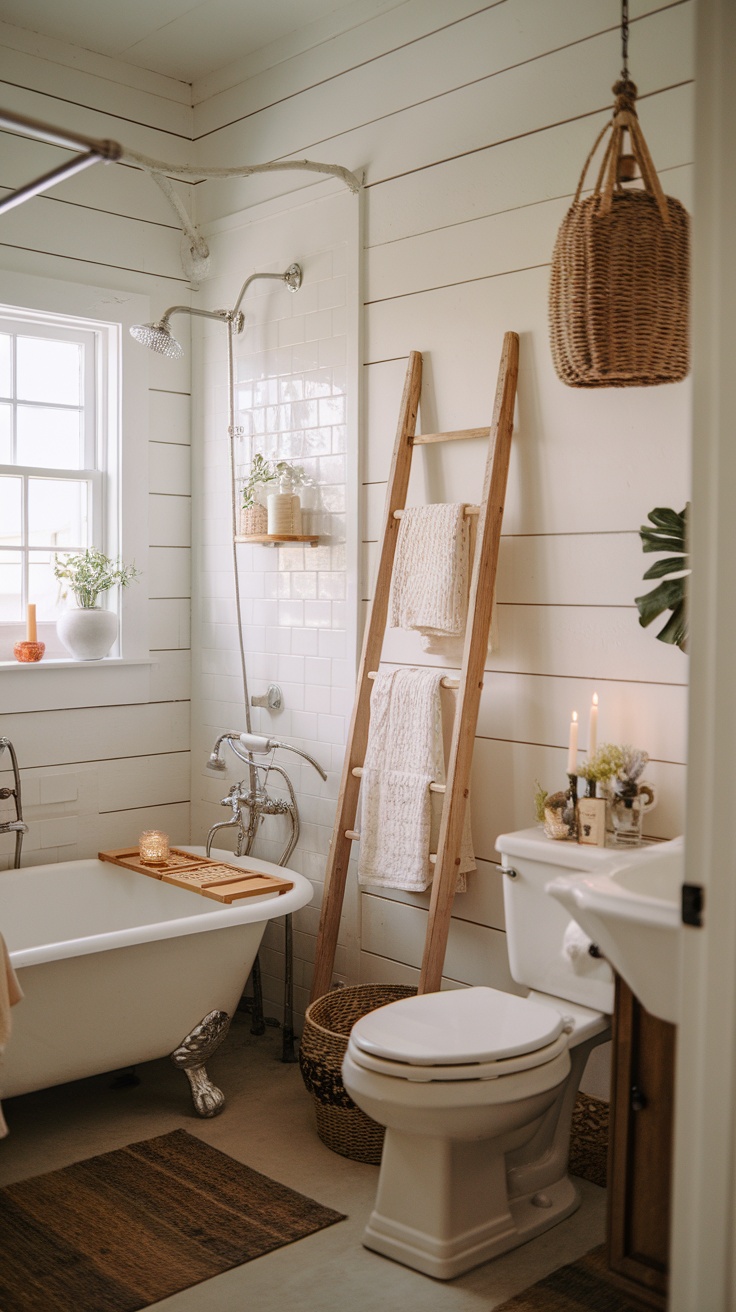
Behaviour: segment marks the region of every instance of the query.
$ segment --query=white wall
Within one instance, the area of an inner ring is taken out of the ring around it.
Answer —
[[[651,834],[666,838],[683,828],[687,659],[639,628],[633,598],[646,587],[637,529],[653,505],[683,506],[688,494],[688,385],[598,393],[566,389],[553,374],[547,342],[546,281],[553,240],[593,138],[610,113],[610,88],[620,65],[616,9],[606,0],[506,0],[479,9],[468,0],[411,0],[334,37],[293,39],[211,76],[190,88],[8,28],[1,72],[9,106],[174,160],[192,157],[217,165],[311,156],[365,171],[361,458],[363,563],[359,596],[370,598],[376,531],[408,352],[419,348],[426,358],[421,423],[425,430],[487,423],[502,333],[514,328],[522,343],[518,414],[499,575],[499,645],[489,665],[476,746],[474,828],[479,870],[456,907],[446,967],[449,981],[508,983],[495,843],[498,833],[531,823],[535,778],[552,790],[563,781],[569,711],[585,713],[594,689],[601,696],[600,740],[631,741],[649,750],[661,801],[651,817]],[[146,695],[85,690],[80,710],[10,710],[3,677],[1,729],[15,739],[30,775],[87,770],[108,789],[91,803],[93,839],[47,846],[64,853],[129,839],[147,812],[179,835],[186,824],[188,554],[186,529],[189,356],[182,364],[150,359],[151,487],[151,644],[160,659]],[[148,294],[153,314],[187,295],[178,260],[179,235],[157,190],[135,169],[99,167],[2,218],[3,264],[11,270],[110,287],[112,295]],[[667,191],[690,203],[692,3],[632,3],[631,65],[640,85],[642,122]],[[214,244],[213,282],[201,292],[227,302],[242,273],[299,257],[290,243],[275,249],[254,232],[260,217],[302,205],[310,257],[321,198],[337,193],[307,174],[276,174],[198,185],[195,210]],[[300,651],[307,626],[267,589],[290,586],[290,601],[330,601],[330,633],[340,632],[340,599],[295,597],[293,587],[318,587],[317,570],[273,568],[274,557],[259,553],[250,560],[251,624],[263,632],[264,647],[250,654],[251,685],[280,673],[296,697],[307,687],[306,665],[335,688],[339,704],[318,710],[339,740],[346,716],[351,654]],[[206,628],[227,610],[226,536],[202,545],[204,570],[197,614],[203,654],[193,737],[200,777],[202,744],[236,707],[232,635]],[[362,960],[349,973],[372,979],[417,979],[426,898],[361,896]],[[224,469],[212,443],[227,408],[219,344],[205,331],[196,420],[197,521],[222,494]],[[458,446],[419,453],[413,499],[473,498],[483,452]],[[318,884],[333,809],[330,795],[312,795],[305,774],[299,777],[311,874]],[[59,151],[5,134],[7,186],[55,163]],[[300,989],[306,996],[317,906],[298,940]],[[384,655],[396,664],[426,660],[406,635],[391,634]],[[318,724],[292,719],[290,731],[318,756],[325,743]],[[218,811],[215,791],[197,786],[196,836]],[[40,803],[32,819],[53,821],[83,809],[75,800]],[[55,705],[70,708],[81,696],[63,679]],[[341,743],[330,741],[331,773],[337,772]],[[349,917],[342,947],[351,950]]]
[[[189,838],[189,820],[190,386],[188,361],[169,365],[141,349],[141,359],[129,367],[138,373],[131,407],[123,408],[123,445],[136,448],[135,469],[129,461],[125,474],[141,491],[136,530],[144,537],[145,575],[135,586],[135,653],[151,648],[151,665],[18,669],[7,641],[0,653],[0,732],[14,741],[22,770],[24,810],[30,829],[24,843],[23,864],[69,859],[136,842],[140,829],[160,826],[181,842]],[[146,319],[190,295],[179,261],[179,230],[158,188],[139,169],[99,165],[0,217],[0,302],[35,305],[40,279],[46,279],[51,309],[64,310],[64,288],[73,283],[77,302],[71,312],[110,317],[118,306],[121,319],[143,303]],[[128,148],[182,160],[190,149],[191,116],[189,87],[0,23],[1,100],[5,107],[70,130],[122,141]],[[2,192],[32,180],[69,156],[65,150],[2,132]],[[0,868],[11,860],[12,839],[0,838]],[[9,783],[7,754],[3,755],[0,785]]]
[[[475,848],[480,863],[467,894],[457,898],[445,972],[449,981],[509,984],[495,845],[497,834],[532,823],[535,778],[551,791],[564,784],[569,711],[578,709],[584,750],[592,692],[600,696],[599,741],[633,742],[651,754],[647,775],[660,791],[649,832],[667,838],[683,826],[687,659],[640,628],[633,598],[646,589],[638,529],[654,505],[683,506],[688,496],[689,386],[593,392],[566,389],[554,376],[547,342],[547,284],[554,237],[595,136],[610,114],[610,88],[621,66],[616,7],[602,0],[512,0],[479,8],[467,0],[412,0],[339,36],[302,48],[276,47],[194,86],[197,158],[217,164],[310,156],[365,170],[364,319],[362,449],[362,598],[370,599],[379,518],[408,352],[419,348],[426,363],[420,422],[426,431],[488,423],[502,336],[510,328],[521,335],[519,402],[498,583],[499,645],[489,664],[477,735],[473,783]],[[666,190],[690,205],[692,4],[632,4],[631,67],[641,93],[641,120]],[[362,978],[415,981],[424,934],[426,898],[383,894],[361,896]],[[411,499],[474,499],[485,452],[453,443],[452,450],[428,449],[418,456]],[[206,224],[299,188],[299,174],[203,184],[197,191],[198,217]],[[390,633],[383,654],[393,664],[429,662],[408,634]]]

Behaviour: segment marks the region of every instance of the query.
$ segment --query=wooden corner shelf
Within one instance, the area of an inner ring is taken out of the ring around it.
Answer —
[[[236,543],[250,543],[271,545],[298,543],[307,543],[313,546],[318,545],[319,539],[318,535],[274,535],[264,534],[262,535],[236,535],[235,540]]]

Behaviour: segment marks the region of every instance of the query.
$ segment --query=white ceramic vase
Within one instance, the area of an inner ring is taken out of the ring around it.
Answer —
[[[118,617],[114,611],[96,608],[71,608],[63,612],[57,622],[57,632],[60,640],[66,649],[75,659],[85,661],[102,659],[108,654],[116,639],[118,630]]]

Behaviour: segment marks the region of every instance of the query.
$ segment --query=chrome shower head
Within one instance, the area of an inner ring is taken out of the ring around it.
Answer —
[[[181,345],[171,334],[168,320],[165,318],[156,323],[133,325],[130,329],[130,334],[137,341],[143,345],[169,358],[175,359],[183,356],[184,352]]]

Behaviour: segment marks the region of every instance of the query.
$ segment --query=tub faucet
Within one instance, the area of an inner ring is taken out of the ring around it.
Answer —
[[[222,829],[234,827],[237,831],[236,856],[246,856],[250,854],[259,826],[265,816],[284,815],[290,820],[290,833],[278,863],[282,867],[287,864],[299,838],[300,822],[296,794],[287,772],[273,761],[273,753],[278,749],[288,750],[302,757],[326,780],[326,773],[319,763],[305,751],[281,740],[251,733],[225,732],[217,740],[207,762],[207,768],[219,772],[226,771],[226,765],[220,755],[220,748],[225,741],[237,757],[248,766],[248,789],[245,780],[231,786],[228,795],[221,799],[221,805],[231,807],[232,814],[227,820],[216,823],[210,828],[205,846],[206,856],[210,855],[215,834]],[[285,915],[285,943],[284,1014],[282,1036],[282,1062],[293,1062],[297,1060],[294,1049],[293,1008],[293,936],[291,915]],[[259,960],[257,955],[253,968],[253,988],[254,996],[252,1033],[261,1034],[265,1031],[262,1009]],[[288,800],[271,796],[266,788],[269,775],[280,775],[288,794]],[[258,763],[254,756],[272,756],[268,763]]]
[[[17,756],[12,742],[6,737],[0,737],[0,757],[7,748],[10,756],[14,783],[12,788],[6,787],[0,788],[0,800],[13,799],[15,807],[15,820],[0,823],[0,833],[15,833],[15,842],[14,868],[20,868],[22,843],[24,834],[28,832],[28,827],[23,820],[22,815],[21,786],[20,771]]]

